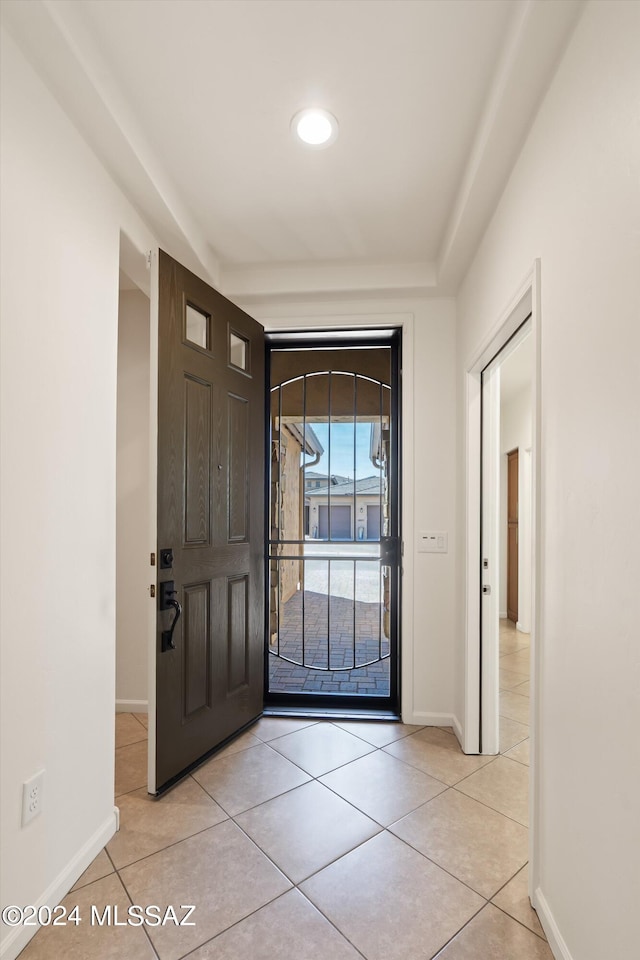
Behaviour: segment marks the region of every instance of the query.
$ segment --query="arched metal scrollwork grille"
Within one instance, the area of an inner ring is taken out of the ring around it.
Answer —
[[[310,671],[335,674],[336,686],[342,690],[352,671],[358,671],[359,684],[367,686],[363,670],[390,658],[390,577],[380,545],[390,534],[390,468],[391,391],[388,383],[355,373],[327,369],[286,380],[271,389],[269,653],[281,661],[280,671],[289,669],[290,690]],[[370,693],[377,694],[379,680],[372,676]]]

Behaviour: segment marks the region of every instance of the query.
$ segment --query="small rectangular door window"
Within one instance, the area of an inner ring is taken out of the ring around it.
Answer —
[[[209,331],[210,325],[210,316],[188,303],[186,305],[185,334],[188,341],[204,349],[209,349],[210,337]]]

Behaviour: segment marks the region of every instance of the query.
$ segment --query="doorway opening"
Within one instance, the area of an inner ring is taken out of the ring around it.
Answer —
[[[391,331],[385,340],[348,342],[323,339],[315,342],[272,336],[268,345],[269,395],[268,569],[267,636],[265,647],[265,706],[270,709],[324,711],[398,716],[399,708],[399,483],[399,331]]]
[[[500,753],[527,765],[529,761],[530,663],[532,548],[531,540],[532,444],[533,336],[527,332],[510,353],[501,359],[499,385],[500,444],[499,449],[499,566],[498,614],[499,618],[499,691],[498,696],[499,730],[498,747]]]
[[[149,565],[150,412],[149,407],[150,375],[150,307],[148,275],[143,255],[136,251],[125,236],[121,235],[118,319],[116,454],[116,621],[115,798],[136,789],[146,788],[148,767],[148,683]]]
[[[487,753],[504,753],[529,738],[529,695],[528,686],[515,695],[509,689],[529,680],[529,635],[531,628],[531,540],[533,339],[528,318],[481,371],[482,436],[481,441],[481,566],[482,588],[481,631],[481,751]]]

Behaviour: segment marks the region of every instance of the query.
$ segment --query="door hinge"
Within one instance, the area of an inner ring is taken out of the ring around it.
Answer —
[[[148,251],[146,259],[147,270],[151,268],[152,260],[152,251]]]
[[[150,596],[151,598],[155,598],[156,594],[156,588],[155,584],[151,584],[150,587]]]
[[[482,593],[485,595],[491,595],[491,586],[489,585],[483,585],[482,589]]]
[[[150,565],[155,567],[156,563],[156,554],[152,552],[150,555]]]

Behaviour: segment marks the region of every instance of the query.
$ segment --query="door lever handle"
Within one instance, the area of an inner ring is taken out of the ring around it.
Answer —
[[[173,620],[169,629],[162,631],[161,642],[161,652],[166,652],[175,649],[175,643],[173,639],[174,630],[182,613],[182,607],[179,601],[169,597],[166,601],[168,607],[172,608],[176,611]]]

